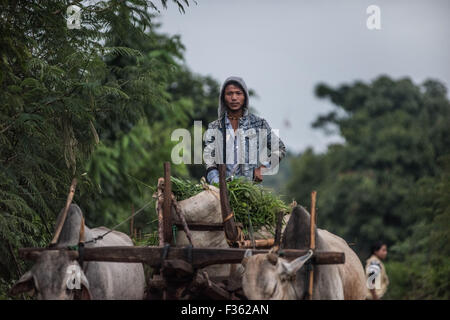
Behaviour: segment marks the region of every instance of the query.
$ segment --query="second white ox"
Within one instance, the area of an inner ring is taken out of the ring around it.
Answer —
[[[303,266],[311,256],[311,252],[290,262],[273,253],[252,255],[249,249],[242,263],[243,267],[242,284],[245,295],[250,299],[262,299],[287,300],[304,299],[307,293],[307,273]],[[364,299],[366,294],[364,269],[358,257],[343,239],[325,230],[316,229],[316,250],[345,252],[345,263],[336,265],[314,265],[313,300],[324,299],[344,299],[349,300]],[[296,249],[309,249],[310,214],[302,207],[297,205],[293,210],[283,236],[283,248]]]

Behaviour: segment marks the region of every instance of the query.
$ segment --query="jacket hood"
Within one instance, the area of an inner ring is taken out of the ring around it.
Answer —
[[[230,81],[235,81],[239,83],[242,87],[244,89],[244,93],[246,97],[243,107],[243,114],[244,116],[248,115],[249,95],[247,87],[245,82],[242,78],[235,76],[229,76],[223,83],[221,87],[219,98],[218,117],[218,119],[222,119],[224,115],[227,108],[224,101],[222,101],[222,97],[224,93],[224,91],[227,85]]]

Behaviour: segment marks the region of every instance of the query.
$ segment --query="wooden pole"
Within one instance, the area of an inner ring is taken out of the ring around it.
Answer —
[[[174,207],[176,213],[183,226],[183,229],[190,244],[191,245],[193,246],[193,240],[192,235],[190,231],[189,227],[187,223],[183,212],[174,195],[172,193],[172,200]]]
[[[69,191],[69,193],[67,197],[66,204],[62,214],[61,219],[56,227],[54,236],[50,244],[50,246],[55,246],[59,238],[61,232],[66,219],[69,207],[72,202],[75,192],[77,183],[77,179],[73,178]]]
[[[85,242],[85,220],[83,215],[81,218],[81,222],[79,234],[79,244],[84,244]]]
[[[311,205],[310,226],[310,249],[314,251],[315,249],[315,235],[316,223],[315,225],[316,219],[316,212],[315,208],[316,204],[316,196],[317,192],[316,191],[312,191],[311,196]],[[311,266],[311,270],[309,276],[309,281],[308,296],[309,300],[312,300],[313,293],[313,289],[314,273],[313,266]]]
[[[135,213],[134,209],[134,205],[132,203],[132,214],[130,222],[130,237],[133,237],[134,219],[134,213]]]
[[[171,175],[171,171],[170,162],[164,162],[164,185],[163,216],[163,224],[164,244],[171,244],[173,235],[172,232],[172,202]]]
[[[274,246],[280,247],[281,241],[281,233],[284,211],[279,211],[277,214],[277,221],[275,235]]]
[[[161,259],[164,249],[163,247],[141,246],[108,246],[106,247],[84,248],[84,261],[126,262],[127,263],[145,263],[152,267],[157,268],[161,267]],[[243,248],[230,248],[204,247],[204,248],[192,248],[192,267],[199,269],[210,265],[219,264],[241,263],[247,249]],[[313,264],[341,264],[345,262],[345,256],[343,252],[324,252],[316,251],[311,259]],[[59,249],[47,248],[22,248],[18,250],[20,258],[31,260],[36,260],[43,251],[50,250],[66,251],[72,259],[78,258],[78,252],[63,248]],[[188,261],[187,248],[181,247],[171,247],[167,255],[166,260],[174,260],[179,259]],[[283,258],[289,261],[304,255],[308,253],[308,250],[290,249],[283,249]],[[269,253],[269,249],[256,249],[252,251],[253,255],[258,254],[265,254]]]
[[[201,291],[204,295],[208,296],[211,300],[230,300],[231,296],[229,292],[218,285],[214,281],[210,280],[209,274],[205,271],[203,271],[196,274],[195,278],[193,279],[192,286],[195,292]]]
[[[157,192],[157,207],[156,205],[158,217],[158,230],[159,246],[164,246],[164,235],[163,228],[164,230],[163,221],[163,209],[164,195],[163,197],[164,191],[164,178],[160,178],[158,179]]]
[[[275,243],[273,238],[268,238],[270,239],[262,239],[250,240],[238,241],[239,248],[269,248],[275,245],[273,244]]]
[[[226,182],[226,164],[218,164],[219,172],[219,180],[220,196],[221,208],[224,226],[226,236],[229,241],[234,242],[238,240],[239,233],[236,225],[234,217],[234,213],[231,208],[229,201],[228,192]]]

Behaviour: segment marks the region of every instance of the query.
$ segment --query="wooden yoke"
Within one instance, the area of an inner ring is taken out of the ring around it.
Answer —
[[[163,204],[163,221],[162,225],[163,225],[164,244],[170,244],[172,240],[173,235],[172,230],[172,200],[171,177],[171,171],[170,162],[164,162],[164,188],[163,193],[164,197]]]
[[[224,228],[227,239],[231,242],[235,242],[238,240],[239,236],[238,228],[237,228],[234,217],[234,213],[231,209],[229,201],[228,192],[226,182],[226,164],[218,164],[219,174],[219,180],[220,196],[221,208],[223,220]]]
[[[315,209],[316,201],[316,196],[317,192],[316,191],[312,191],[311,196],[311,205],[310,226],[310,248],[314,253],[315,247],[315,237],[316,217],[316,207]],[[308,296],[309,300],[312,300],[313,292],[314,271],[314,267],[312,266],[309,276],[309,281]]]
[[[162,258],[165,248],[153,246],[104,246],[106,247],[84,248],[84,261],[122,262],[131,263],[144,263],[153,268],[160,268],[163,262]],[[247,249],[243,248],[223,248],[211,247],[193,248],[191,260],[188,257],[186,247],[171,247],[166,256],[164,261],[171,260],[184,260],[190,263],[196,269],[204,268],[210,265],[223,264],[234,264],[241,263]],[[343,252],[326,252],[316,251],[311,259],[313,264],[341,264],[345,263],[345,256]],[[21,248],[19,251],[19,256],[24,259],[34,261],[38,258],[43,251],[50,250],[56,250],[68,252],[73,260],[78,258],[78,252],[62,248]],[[284,258],[291,261],[308,253],[308,250],[290,249],[283,249]],[[252,255],[269,253],[269,249],[254,249]]]

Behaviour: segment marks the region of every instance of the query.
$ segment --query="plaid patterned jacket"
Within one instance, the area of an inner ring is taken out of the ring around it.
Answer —
[[[235,176],[243,176],[250,180],[254,180],[254,169],[262,165],[270,168],[271,161],[260,162],[260,152],[265,152],[269,151],[269,159],[274,159],[270,157],[278,157],[278,162],[285,157],[286,151],[284,143],[276,136],[278,140],[278,150],[272,150],[272,137],[273,133],[269,124],[264,118],[249,113],[247,108],[242,116],[239,120],[239,127],[244,134],[241,139],[235,138],[233,144],[227,140],[227,154],[226,177]],[[211,156],[216,159],[206,164],[206,178],[208,183],[218,182],[218,176],[217,163],[223,163],[223,143],[221,139],[216,140],[216,136],[220,138],[223,136],[217,134],[217,130],[223,132],[222,117],[208,124],[208,131],[214,136],[207,137],[205,144],[205,153],[210,152]],[[258,138],[260,129],[266,129],[267,151],[263,147],[257,138],[256,155],[250,155],[251,147],[250,149],[249,137],[244,137],[246,132],[252,128]],[[227,112],[225,110],[223,116],[226,120],[225,128],[227,129],[227,136],[233,136],[233,130],[231,124],[226,116]],[[245,159],[244,163],[238,163],[237,154],[239,148],[246,153],[240,156]],[[229,150],[232,150],[234,156],[232,164],[229,160]],[[250,161],[252,158],[256,160],[256,163],[250,163],[255,161]],[[218,153],[216,157],[216,150]]]

